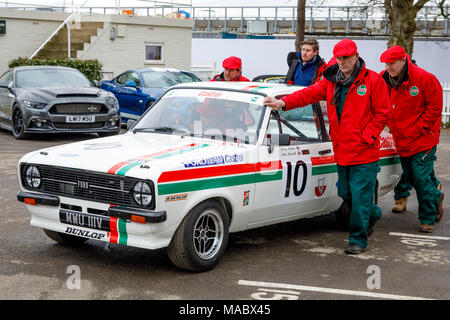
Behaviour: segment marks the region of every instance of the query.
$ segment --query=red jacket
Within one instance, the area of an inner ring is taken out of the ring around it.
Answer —
[[[223,78],[223,73],[216,75],[209,81],[225,81],[224,76]],[[250,80],[241,75],[231,80],[232,81],[236,81],[249,82]]]
[[[439,143],[441,119],[443,104],[443,90],[437,78],[430,73],[412,64],[408,56],[407,60],[408,74],[408,79],[401,84],[397,89],[392,88],[388,80],[388,74],[386,71],[382,72],[382,76],[386,81],[391,103],[393,106],[393,113],[389,126],[394,139],[397,151],[401,157],[407,157],[422,151],[430,149]]]
[[[391,108],[385,83],[379,74],[364,67],[364,62],[360,59],[363,66],[348,92],[345,100],[340,123],[337,114],[335,104],[331,103],[334,99],[335,82],[331,81],[331,76],[336,74],[338,67],[336,63],[325,70],[323,80],[313,85],[281,98],[286,104],[286,110],[305,106],[323,100],[327,100],[327,108],[330,126],[330,134],[333,145],[335,159],[338,164],[343,166],[361,164],[373,162],[379,160],[379,135],[388,123],[391,113]]]

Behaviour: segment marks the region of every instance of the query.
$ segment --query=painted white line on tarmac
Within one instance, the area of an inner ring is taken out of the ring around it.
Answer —
[[[434,236],[421,235],[404,233],[390,232],[389,235],[394,236],[406,237],[413,238],[429,239],[434,240],[445,240],[449,241],[450,239],[450,237]]]
[[[404,300],[435,300],[433,299],[420,297],[397,295],[389,294],[373,292],[360,291],[352,290],[348,290],[328,288],[308,286],[288,284],[279,283],[265,282],[243,280],[239,280],[238,284],[242,285],[260,287],[273,288],[286,289],[317,292],[326,293],[346,295],[366,297],[383,299]]]

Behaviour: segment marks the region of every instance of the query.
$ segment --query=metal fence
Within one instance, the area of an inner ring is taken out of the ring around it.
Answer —
[[[228,7],[222,6],[204,6],[200,7],[163,5],[155,4],[151,7],[151,1],[149,6],[133,7],[112,6],[108,7],[85,7],[80,10],[81,13],[90,14],[130,14],[140,16],[156,16],[193,19],[197,21],[206,21],[206,27],[202,31],[212,31],[217,29],[215,22],[221,21],[220,27],[221,31],[229,31],[230,24],[238,25],[239,32],[245,32],[247,27],[246,22],[256,20],[266,20],[271,22],[271,27],[268,33],[278,33],[282,25],[285,30],[290,28],[289,32],[295,32],[297,15],[297,6],[232,6]],[[333,23],[342,22],[345,33],[350,33],[352,24],[359,23],[362,34],[368,34],[370,29],[377,27],[382,29],[386,35],[389,31],[387,25],[387,17],[384,7],[376,6],[367,7],[359,6],[306,6],[306,27],[308,32],[314,32],[315,23],[323,23],[329,34],[331,33]],[[432,35],[449,36],[449,20],[442,17],[438,6],[426,6],[417,14],[416,21],[423,35]],[[7,7],[12,9],[66,12],[72,12],[73,7],[33,6],[18,6],[6,1],[0,2],[0,7]],[[448,15],[450,6],[446,5],[445,11]],[[437,35],[435,31],[437,24],[439,31]]]

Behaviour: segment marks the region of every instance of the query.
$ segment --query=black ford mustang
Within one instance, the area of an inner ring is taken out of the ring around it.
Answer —
[[[98,133],[100,136],[118,134],[120,130],[120,123],[119,106],[117,100],[113,94],[96,87],[79,71],[71,68],[51,66],[27,66],[10,69],[0,77],[0,127],[11,131],[16,139],[23,139],[32,133],[53,132]]]

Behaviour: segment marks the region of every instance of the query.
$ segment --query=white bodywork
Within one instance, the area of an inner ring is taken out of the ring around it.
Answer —
[[[78,142],[36,151],[25,155],[19,162],[19,177],[21,163],[39,164],[119,175],[153,181],[155,188],[155,211],[166,211],[167,218],[164,222],[143,224],[124,220],[116,233],[88,228],[85,221],[83,226],[61,223],[59,217],[60,206],[25,205],[31,214],[31,225],[59,232],[74,234],[109,242],[115,242],[142,248],[155,249],[168,246],[174,233],[185,216],[197,205],[206,199],[215,198],[220,200],[231,217],[229,231],[233,232],[287,221],[330,213],[338,209],[342,201],[337,195],[337,175],[331,141],[282,146],[274,145],[270,153],[265,139],[271,111],[268,107],[261,122],[261,128],[256,143],[226,142],[198,137],[145,132],[128,133],[117,136]],[[200,83],[176,86],[213,94],[227,88],[226,94],[229,98],[241,91],[245,94],[258,91],[258,95],[249,95],[255,103],[262,105],[263,95],[278,96],[292,93],[300,87],[246,82],[248,83]],[[379,196],[393,189],[399,179],[401,169],[391,135],[383,131],[381,140],[382,152],[380,161],[381,171],[378,175]],[[59,195],[61,203],[81,207],[82,213],[87,213],[89,208],[107,211],[111,204],[84,200]],[[41,193],[24,187],[23,181],[19,178],[22,191]]]

